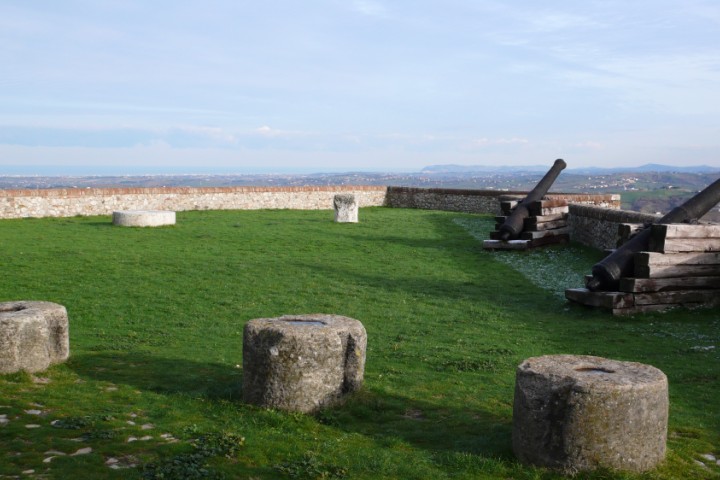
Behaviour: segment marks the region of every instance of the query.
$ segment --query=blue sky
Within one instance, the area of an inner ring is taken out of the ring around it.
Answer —
[[[720,3],[716,0],[581,0],[430,1],[350,0],[266,1],[2,0],[0,12],[0,173],[74,173],[339,171],[407,171],[433,164],[550,165],[555,158],[565,158],[569,167],[641,165],[647,163],[720,166]]]

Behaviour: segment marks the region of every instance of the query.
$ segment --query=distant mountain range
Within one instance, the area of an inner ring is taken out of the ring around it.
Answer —
[[[607,175],[621,173],[645,173],[650,172],[673,173],[709,173],[720,172],[720,167],[713,167],[705,165],[695,166],[676,166],[657,164],[646,164],[638,167],[595,167],[567,168],[565,172],[576,174],[601,175]],[[552,165],[501,166],[497,165],[450,165],[434,165],[423,168],[421,172],[428,174],[486,173],[507,173],[530,172],[546,172]]]

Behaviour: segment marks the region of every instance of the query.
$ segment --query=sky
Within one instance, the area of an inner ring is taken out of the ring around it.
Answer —
[[[570,167],[640,166],[647,163],[720,166],[720,3],[716,0],[305,0],[140,0],[1,0],[0,5],[0,174],[246,173],[360,171],[417,171],[428,165],[551,165],[556,158],[564,158]]]

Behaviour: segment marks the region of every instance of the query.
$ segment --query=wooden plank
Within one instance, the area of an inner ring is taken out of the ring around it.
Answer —
[[[568,206],[568,200],[564,198],[544,198],[539,201],[533,202],[532,203],[533,206],[537,205],[539,209],[540,208],[548,208],[561,207]]]
[[[565,295],[566,299],[589,306],[612,309],[633,307],[634,303],[633,299],[634,295],[622,292],[592,292],[585,288],[565,289]]]
[[[635,223],[623,223],[618,225],[618,237],[617,246],[620,246],[628,240],[633,236],[646,228],[645,224]]]
[[[720,265],[671,265],[649,266],[634,266],[634,276],[637,278],[654,279],[678,277],[699,277],[716,276],[720,275]]]
[[[565,213],[570,211],[566,200],[555,199],[557,200],[545,200],[528,203],[528,209],[531,215],[539,216],[557,213]]]
[[[524,226],[524,230],[529,231],[541,231],[562,228],[567,227],[567,221],[563,219],[552,221],[537,223],[525,222]],[[529,218],[524,220],[530,220]]]
[[[715,253],[711,252],[707,253],[701,252],[679,253],[666,254],[657,252],[637,252],[634,257],[634,266],[641,266],[694,265],[705,265],[720,264],[720,253]]]
[[[649,248],[652,251],[664,253],[689,252],[720,252],[720,238],[666,238],[661,240],[651,237]]]
[[[531,240],[550,236],[567,235],[570,233],[570,229],[571,228],[567,227],[550,230],[542,231],[523,231],[520,235],[520,239]]]
[[[524,240],[511,240],[506,242],[499,240],[483,240],[483,248],[490,250],[524,250],[528,249],[530,241]]]
[[[568,234],[561,235],[549,236],[532,240],[530,242],[529,248],[533,248],[553,244],[558,244],[569,243],[570,239]]]
[[[504,215],[510,215],[512,211],[518,203],[518,201],[502,201],[501,200],[500,205],[501,210]]]
[[[633,293],[660,292],[668,290],[710,289],[720,289],[720,276],[707,277],[690,277],[668,278],[621,278],[620,283],[619,290],[623,292]]]
[[[561,213],[568,213],[569,211],[569,207],[565,206],[567,207],[561,207],[543,208],[535,215],[539,216],[543,216],[556,214]]]
[[[720,225],[698,224],[658,224],[651,226],[653,233],[663,237],[664,238],[720,238]]]
[[[701,225],[679,224],[659,224],[650,226],[650,234],[649,251],[668,253],[666,252],[716,251],[720,251],[720,225]]]
[[[652,293],[638,293],[634,294],[635,305],[681,304],[692,303],[698,303],[709,306],[714,306],[720,304],[720,290],[678,290]]]
[[[547,222],[551,222],[556,220],[567,219],[568,215],[567,213],[554,213],[551,215],[538,215],[529,218],[535,219],[535,222],[540,223]]]

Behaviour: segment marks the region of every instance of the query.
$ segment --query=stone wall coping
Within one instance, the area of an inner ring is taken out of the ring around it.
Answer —
[[[617,223],[637,223],[654,222],[661,218],[661,215],[650,214],[628,210],[621,210],[589,205],[574,205],[570,204],[570,214],[578,216]]]
[[[99,196],[132,195],[167,194],[189,195],[196,194],[221,194],[244,193],[261,193],[265,192],[272,193],[355,191],[381,192],[388,189],[384,186],[340,185],[342,186],[249,186],[223,187],[148,187],[126,188],[72,188],[50,189],[0,189],[0,197],[8,198],[17,197],[56,197],[65,198]]]

